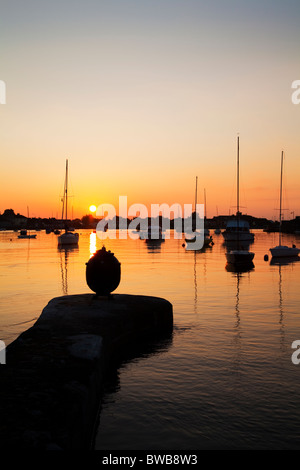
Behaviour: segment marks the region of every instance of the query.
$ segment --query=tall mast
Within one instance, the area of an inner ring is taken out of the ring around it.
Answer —
[[[239,135],[237,138],[237,213],[239,213]]]
[[[281,235],[282,217],[282,185],[283,167],[283,152],[282,150],[281,157],[281,167],[280,184],[280,211],[279,216],[280,220],[279,237],[279,247],[281,244]]]
[[[197,181],[198,177],[196,175],[196,181],[195,196],[195,213],[196,215],[197,207]]]
[[[68,159],[66,159],[66,173],[65,190],[65,197],[66,213],[66,221],[67,219],[67,215],[68,217],[67,210],[68,209],[67,206],[68,190]]]
[[[240,246],[239,235],[239,215],[240,217],[239,210],[239,135],[237,138],[237,249],[240,249],[239,244]]]

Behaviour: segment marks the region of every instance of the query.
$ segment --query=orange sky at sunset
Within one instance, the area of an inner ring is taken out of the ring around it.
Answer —
[[[259,1],[248,2],[179,0],[108,2],[89,0],[85,2],[55,1],[51,3],[13,0],[4,2],[0,31],[1,49],[0,79],[6,83],[6,105],[0,105],[1,125],[1,186],[0,213],[9,208],[27,216],[27,205],[32,217],[60,217],[66,157],[69,161],[71,199],[68,204],[75,218],[89,213],[90,204],[110,203],[118,207],[118,196],[127,195],[129,204],[174,203],[185,204],[194,202],[195,179],[198,175],[198,202],[203,204],[203,192],[206,188],[207,217],[233,212],[236,204],[236,137],[240,134],[240,179],[242,212],[272,219],[278,215],[280,164],[281,149],[285,150],[284,187],[284,218],[300,215],[300,143],[299,139],[300,105],[292,104],[292,81],[300,79],[299,62],[299,2]]]

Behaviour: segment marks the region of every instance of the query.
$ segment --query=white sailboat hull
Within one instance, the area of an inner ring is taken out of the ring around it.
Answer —
[[[291,247],[279,245],[279,246],[270,249],[272,256],[273,257],[291,257],[298,256],[299,252],[300,254],[300,249],[299,249],[295,247]]]

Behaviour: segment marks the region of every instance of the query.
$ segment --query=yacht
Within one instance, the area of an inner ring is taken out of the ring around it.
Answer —
[[[236,245],[235,249],[228,250],[226,253],[226,258],[228,263],[232,265],[238,266],[242,266],[246,265],[251,264],[254,257],[254,253],[242,248],[242,244],[241,242],[253,239],[254,235],[250,231],[248,222],[240,219],[239,204],[239,135],[237,141],[237,210],[236,219],[228,222],[225,232],[222,233],[226,241],[234,241]]]
[[[75,232],[68,229],[67,224],[67,220],[68,212],[67,214],[68,204],[68,158],[66,161],[66,167],[65,180],[64,191],[63,202],[62,217],[65,221],[65,232],[58,236],[58,245],[59,247],[67,245],[68,246],[73,245],[77,245],[78,243],[79,238],[79,234]]]
[[[270,251],[272,255],[272,257],[279,258],[277,257],[284,258],[289,257],[289,258],[298,256],[299,252],[300,254],[300,249],[299,249],[294,245],[291,247],[286,246],[281,244],[282,236],[282,186],[283,164],[284,154],[282,150],[281,157],[281,163],[280,186],[280,214],[279,237],[279,245],[270,249]]]

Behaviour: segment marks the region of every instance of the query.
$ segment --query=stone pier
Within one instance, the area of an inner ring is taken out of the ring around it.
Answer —
[[[171,334],[173,326],[173,315],[172,306],[166,299],[144,296],[115,294],[110,298],[97,298],[92,294],[80,294],[55,298],[50,301],[35,324],[7,347],[5,365],[0,365],[1,384],[0,389],[0,449],[73,450],[90,450],[101,403],[101,397],[105,375],[114,355],[121,356],[131,344],[153,335]]]

